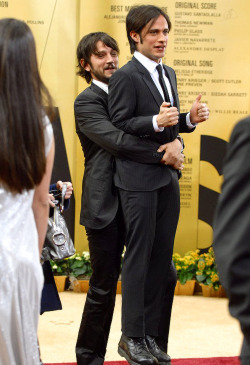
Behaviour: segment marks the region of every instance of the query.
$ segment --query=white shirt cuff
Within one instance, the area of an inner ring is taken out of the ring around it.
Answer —
[[[157,132],[162,132],[164,129],[164,127],[158,127],[157,121],[156,119],[158,115],[154,115],[152,119],[153,127],[156,133]]]
[[[193,125],[190,120],[190,114],[189,112],[186,116],[186,124],[189,129],[192,129],[196,127],[197,123],[193,123]]]

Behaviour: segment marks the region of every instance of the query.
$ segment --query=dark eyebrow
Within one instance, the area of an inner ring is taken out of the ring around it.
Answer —
[[[96,55],[102,55],[106,53],[105,51],[97,51],[93,53]]]
[[[151,31],[161,31],[157,28],[150,28],[148,31],[150,32]],[[162,31],[168,31],[169,33],[169,28],[166,28]]]

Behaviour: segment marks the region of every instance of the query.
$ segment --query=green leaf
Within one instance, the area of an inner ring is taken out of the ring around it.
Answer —
[[[193,273],[187,272],[183,272],[185,273],[180,273],[179,278],[180,283],[183,285],[189,280],[193,279]]]
[[[197,281],[201,283],[202,282],[206,279],[207,276],[204,274],[200,275],[196,275],[196,277]]]
[[[84,265],[82,261],[76,260],[78,261],[76,261],[72,264],[71,269],[74,269],[83,267],[83,265]]]
[[[76,269],[72,272],[73,276],[77,277],[77,276],[85,274],[85,270],[82,269],[82,268],[78,268]]]

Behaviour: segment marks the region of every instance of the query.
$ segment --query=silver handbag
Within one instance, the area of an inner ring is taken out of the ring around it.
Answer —
[[[71,256],[75,254],[75,249],[71,238],[64,218],[62,214],[64,210],[64,199],[67,188],[67,184],[64,184],[62,190],[62,197],[60,204],[58,199],[54,201],[55,206],[52,218],[48,218],[48,226],[44,245],[41,258],[44,261],[52,259],[54,261],[63,259]]]

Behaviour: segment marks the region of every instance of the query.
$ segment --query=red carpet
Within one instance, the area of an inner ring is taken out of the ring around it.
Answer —
[[[203,358],[183,359],[173,359],[172,361],[172,365],[240,365],[240,361],[239,361],[238,357],[217,357],[213,358]],[[129,364],[125,361],[108,361],[103,364],[107,365],[124,365]],[[76,363],[56,363],[58,364],[52,363],[47,363],[43,365],[76,365]]]

